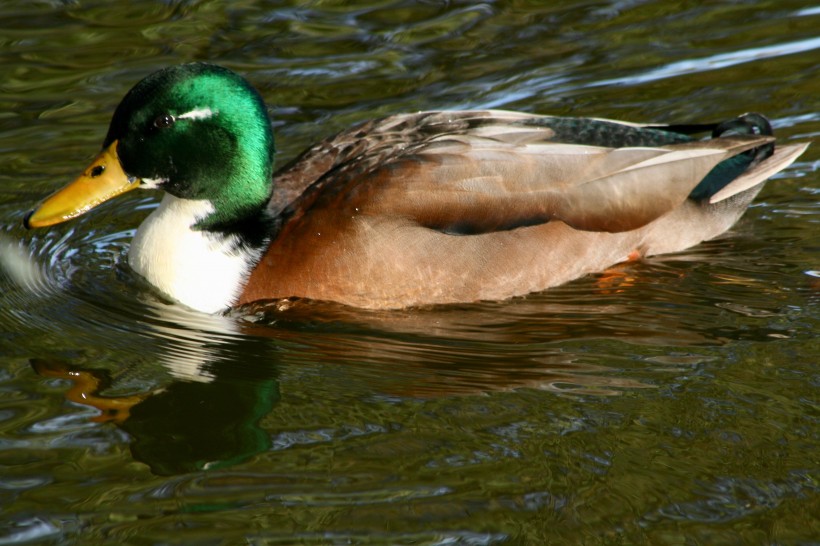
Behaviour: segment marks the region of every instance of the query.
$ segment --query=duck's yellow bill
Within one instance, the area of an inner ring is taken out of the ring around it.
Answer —
[[[140,183],[139,179],[127,176],[121,166],[117,153],[117,141],[115,140],[95,158],[80,176],[67,186],[48,197],[35,209],[26,216],[24,223],[27,228],[44,227],[60,223],[81,215],[91,209],[108,200],[138,187]]]

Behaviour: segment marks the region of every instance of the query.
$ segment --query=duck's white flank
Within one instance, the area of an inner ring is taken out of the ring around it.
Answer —
[[[138,229],[131,246],[128,257],[129,265],[139,274],[166,296],[196,310],[211,313],[222,311],[236,302],[247,279],[254,256],[239,250],[233,237],[210,232],[192,229],[192,225],[214,211],[213,206],[209,200],[190,200],[177,198],[166,193],[159,207],[148,216]]]

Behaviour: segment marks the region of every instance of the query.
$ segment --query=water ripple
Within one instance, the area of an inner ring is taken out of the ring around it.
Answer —
[[[582,87],[596,87],[616,85],[639,85],[658,80],[724,68],[740,64],[810,51],[820,48],[820,38],[810,38],[786,43],[734,51],[718,54],[703,58],[678,61],[642,73],[629,76],[603,80],[583,85]]]

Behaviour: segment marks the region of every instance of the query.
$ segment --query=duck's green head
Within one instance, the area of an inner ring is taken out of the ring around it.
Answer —
[[[84,213],[104,201],[138,187],[161,189],[179,198],[211,201],[214,212],[208,223],[224,223],[239,219],[263,206],[270,197],[274,148],[272,131],[263,100],[247,81],[225,68],[202,63],[195,63],[167,68],[151,74],[133,87],[122,100],[114,114],[100,154],[76,181],[48,198],[26,218],[26,226],[37,227],[59,223]]]

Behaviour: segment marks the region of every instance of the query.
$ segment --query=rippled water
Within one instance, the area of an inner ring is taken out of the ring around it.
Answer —
[[[212,60],[245,74],[265,97],[274,116],[281,162],[312,142],[357,121],[389,113],[439,108],[490,107],[657,122],[721,120],[752,109],[771,116],[781,141],[814,141],[820,133],[820,9],[798,1],[688,4],[656,2],[379,2],[130,2],[5,2],[0,7],[0,333],[0,544],[288,544],[292,543],[479,544],[810,544],[819,538],[820,488],[818,405],[820,343],[820,185],[817,144],[768,186],[732,233],[684,253],[630,265],[550,291],[509,301],[390,312],[367,312],[305,301],[281,308],[251,307],[226,317],[205,317],[159,300],[130,273],[122,260],[135,226],[157,203],[156,196],[127,196],[65,226],[27,233],[20,225],[25,210],[78,171],[99,148],[113,108],[132,84],[157,67],[190,60]]]

